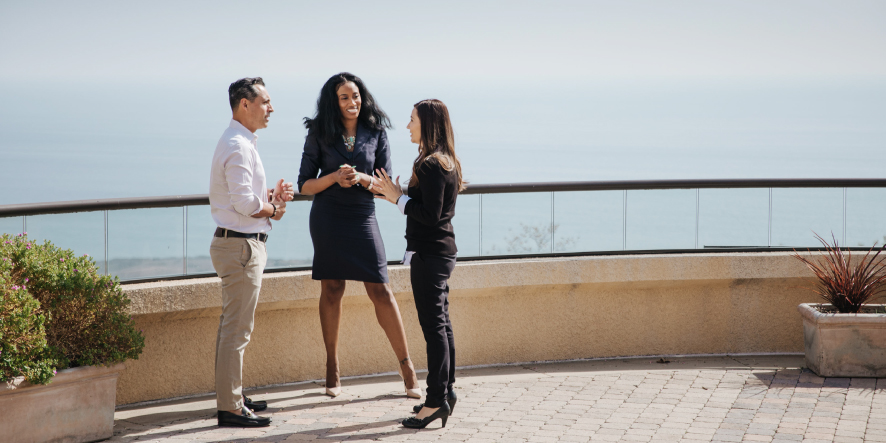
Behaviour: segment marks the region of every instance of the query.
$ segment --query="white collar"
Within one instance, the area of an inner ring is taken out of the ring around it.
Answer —
[[[238,131],[242,135],[251,141],[255,142],[257,138],[256,134],[250,131],[243,125],[238,121],[232,118],[229,127]]]

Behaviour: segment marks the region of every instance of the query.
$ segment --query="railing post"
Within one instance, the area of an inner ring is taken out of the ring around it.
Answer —
[[[627,202],[627,190],[623,190],[623,250],[627,250],[626,245],[626,224]]]
[[[843,223],[842,242],[844,247],[848,246],[847,245],[847,189],[845,186],[843,189]]]
[[[696,188],[696,201],[695,234],[695,249],[698,249],[699,243],[699,209],[700,193],[700,189]]]
[[[22,216],[22,233],[26,233],[27,231],[27,216]]]
[[[483,194],[479,194],[479,208],[478,215],[479,213],[478,234],[478,238],[479,248],[478,255],[481,256],[483,255],[482,246],[482,225],[483,221],[482,212],[482,202]]]
[[[109,237],[108,232],[109,228],[108,223],[108,210],[103,211],[104,225],[104,273],[109,276],[109,268],[108,249],[109,251],[108,245],[108,241]]]
[[[554,252],[555,234],[555,227],[554,214],[555,202],[554,204],[555,193],[551,191],[551,246],[550,251],[553,255]]]
[[[773,190],[770,186],[769,191],[769,197],[768,220],[768,225],[767,227],[768,231],[768,235],[767,246],[770,247],[772,246],[772,223],[773,207],[772,209],[773,203]]]
[[[182,275],[187,275],[187,225],[188,221],[187,216],[188,215],[187,210],[188,206],[182,206],[183,212],[183,271]]]

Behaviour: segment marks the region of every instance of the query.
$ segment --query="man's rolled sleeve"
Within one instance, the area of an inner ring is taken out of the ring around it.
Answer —
[[[242,149],[235,149],[225,162],[225,175],[232,207],[239,213],[246,216],[251,216],[261,211],[263,204],[261,196],[256,195],[252,190],[252,186],[254,163]]]

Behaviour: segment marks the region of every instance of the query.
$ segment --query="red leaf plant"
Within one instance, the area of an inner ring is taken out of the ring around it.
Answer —
[[[886,249],[886,244],[874,251],[876,244],[869,249],[865,255],[852,266],[852,254],[850,250],[842,251],[832,232],[833,245],[829,243],[823,238],[814,232],[816,238],[823,244],[826,253],[820,263],[803,257],[795,250],[793,256],[803,262],[814,273],[818,280],[816,288],[809,288],[826,300],[840,313],[859,313],[863,306],[877,298],[886,291],[886,255],[880,258],[880,253]]]

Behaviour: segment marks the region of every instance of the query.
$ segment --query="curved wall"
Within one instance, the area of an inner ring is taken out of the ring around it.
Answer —
[[[549,360],[642,355],[803,352],[802,322],[795,306],[818,299],[807,288],[815,285],[809,270],[787,253],[719,253],[713,254],[634,255],[459,262],[451,280],[450,308],[459,366]],[[207,278],[127,285],[125,289],[132,300],[131,312],[146,336],[146,348],[140,359],[128,362],[117,384],[117,403],[124,404],[214,391],[214,348],[221,303],[219,278]],[[306,272],[265,274],[253,337],[245,353],[244,382],[250,387],[324,378],[325,354],[318,317],[319,284]],[[397,363],[361,283],[347,282],[340,338],[340,363],[343,376],[397,371]],[[389,267],[392,286],[404,320],[412,358],[419,369],[426,365],[424,342],[417,320],[406,266]]]

